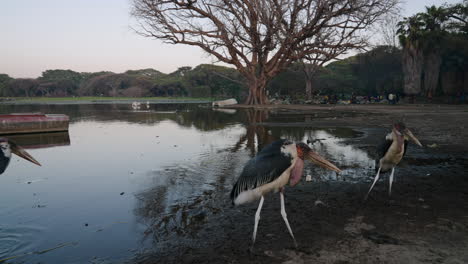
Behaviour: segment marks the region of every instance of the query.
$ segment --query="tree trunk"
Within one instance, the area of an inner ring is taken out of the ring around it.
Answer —
[[[424,71],[424,92],[426,96],[431,96],[435,95],[439,79],[440,71],[440,67],[442,60],[440,55],[440,51],[435,50],[427,54],[425,58]]]
[[[402,68],[404,76],[404,90],[405,94],[413,96],[419,94],[421,91],[421,79],[423,64],[423,56],[422,51],[414,44],[409,42],[405,46],[403,52],[402,64]]]
[[[311,100],[312,98],[312,91],[313,89],[312,80],[308,78],[306,78],[306,96],[307,100]]]
[[[249,94],[245,102],[245,104],[250,105],[257,105],[268,104],[269,102],[266,92],[266,85],[267,83],[266,78],[256,77],[252,77],[254,78],[249,79],[248,85],[249,89]]]
[[[313,83],[314,75],[318,68],[316,65],[312,64],[305,64],[304,62],[303,67],[303,68],[306,84],[306,96],[307,100],[311,100],[312,99],[313,91]]]

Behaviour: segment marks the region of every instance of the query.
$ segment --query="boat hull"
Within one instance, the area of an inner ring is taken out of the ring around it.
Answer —
[[[69,123],[69,118],[67,115],[59,114],[9,114],[7,115],[0,115],[0,135],[11,134],[39,133],[48,132],[68,131]]]

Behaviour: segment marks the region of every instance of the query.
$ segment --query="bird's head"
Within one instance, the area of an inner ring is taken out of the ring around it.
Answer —
[[[393,132],[396,134],[397,138],[397,139],[406,140],[410,140],[419,146],[422,147],[422,145],[420,142],[413,134],[405,125],[403,122],[398,122],[393,125]]]
[[[339,173],[341,170],[333,164],[312,150],[307,144],[300,142],[296,144],[296,148],[298,157],[303,160],[308,160],[317,165],[326,169],[332,170]]]
[[[36,160],[27,152],[13,141],[9,139],[4,138],[0,138],[0,147],[4,155],[8,157],[12,154],[11,153],[15,154],[22,158],[27,160],[37,165],[41,166],[41,164]]]

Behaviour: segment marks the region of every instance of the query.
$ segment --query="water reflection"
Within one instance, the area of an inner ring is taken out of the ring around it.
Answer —
[[[230,203],[228,197],[230,189],[247,161],[266,145],[280,138],[306,142],[310,140],[314,149],[344,170],[339,178],[335,173],[319,169],[307,163],[306,173],[313,175],[316,182],[302,184],[319,184],[324,181],[357,181],[367,176],[369,168],[373,163],[366,150],[354,147],[348,140],[367,136],[363,133],[347,128],[313,127],[311,122],[316,119],[330,118],[331,113],[307,114],[280,111],[270,112],[255,110],[220,111],[211,109],[208,105],[158,105],[150,104],[148,109],[133,110],[130,105],[28,105],[0,106],[0,112],[29,112],[60,113],[70,115],[70,133],[56,133],[45,135],[26,135],[15,138],[21,144],[31,149],[32,155],[39,157],[44,166],[38,169],[18,161],[7,171],[8,177],[0,177],[0,220],[0,259],[50,247],[70,240],[80,242],[77,246],[64,248],[45,254],[25,257],[18,260],[27,263],[85,263],[94,257],[111,257],[111,262],[132,257],[130,250],[148,247],[157,248],[165,243],[174,242],[200,243],[196,238],[198,233],[212,216],[220,216]],[[123,223],[115,228],[109,223]],[[48,148],[52,146],[68,146],[61,148]],[[32,226],[28,229],[22,228],[27,224]]]
[[[45,133],[22,134],[8,136],[8,138],[15,141],[19,145],[26,149],[31,149],[48,148],[60,146],[66,146],[70,145],[70,139],[68,131],[63,132]]]

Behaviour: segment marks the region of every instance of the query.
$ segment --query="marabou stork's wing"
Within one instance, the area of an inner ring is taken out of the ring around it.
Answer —
[[[262,151],[254,158],[249,161],[245,166],[239,178],[235,184],[231,192],[231,199],[234,201],[241,192],[254,189],[258,187],[271,182],[278,178],[287,168],[291,166],[291,158],[283,154],[279,151],[269,152],[271,151]]]
[[[378,145],[377,150],[377,155],[375,161],[376,162],[375,171],[377,171],[379,167],[379,163],[381,158],[383,158],[393,142],[393,140],[387,137]]]

